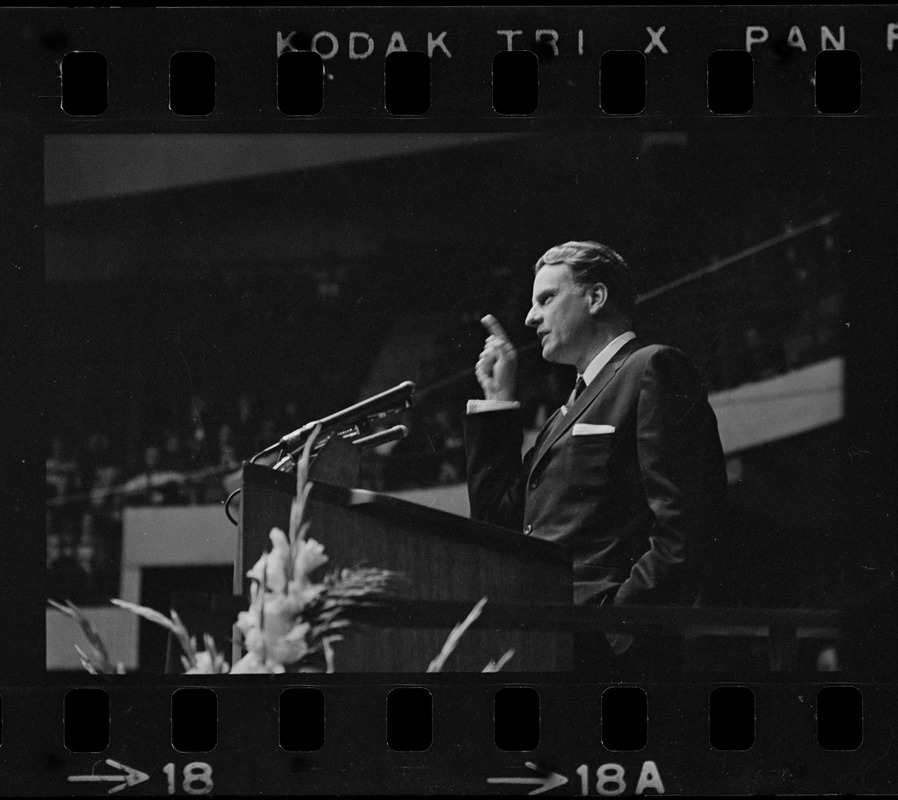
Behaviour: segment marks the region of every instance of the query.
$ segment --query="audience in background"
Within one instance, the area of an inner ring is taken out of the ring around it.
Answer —
[[[51,497],[60,497],[76,491],[80,488],[80,478],[78,465],[69,456],[64,439],[60,436],[53,436],[50,446],[50,451],[46,460],[46,474],[47,494]]]
[[[160,465],[161,452],[159,446],[151,445],[145,448],[142,467],[139,473],[126,482],[123,488],[127,504],[133,505],[170,505],[183,503],[184,497],[182,486],[186,480],[182,473],[163,470]]]

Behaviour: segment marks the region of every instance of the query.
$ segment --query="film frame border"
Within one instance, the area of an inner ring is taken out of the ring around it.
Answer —
[[[21,83],[10,77],[2,82],[2,75],[21,76],[20,68],[9,64],[19,54],[13,44],[0,64],[0,123],[9,144],[4,161],[4,175],[16,175],[17,182],[27,187],[24,197],[8,195],[3,199],[11,223],[5,234],[14,236],[8,252],[21,253],[33,264],[39,264],[42,245],[39,232],[25,235],[24,240],[16,241],[16,235],[32,229],[29,221],[42,218],[42,170],[43,134],[69,132],[75,125],[80,132],[132,132],[135,124],[158,133],[172,132],[180,127],[177,121],[165,119],[167,104],[159,105],[158,71],[148,75],[142,67],[153,60],[146,57],[158,42],[155,37],[143,32],[143,41],[135,19],[130,30],[117,29],[103,12],[65,11],[55,15],[46,35],[53,35],[71,25],[73,46],[82,47],[75,39],[102,41],[98,46],[90,42],[83,49],[93,48],[109,54],[110,62],[123,66],[118,78],[110,83],[109,107],[101,119],[67,120],[59,117],[58,94],[53,95],[55,76],[46,60],[42,63],[29,50],[25,60],[25,74]],[[462,66],[433,63],[434,89],[441,85],[439,97],[448,98],[440,109],[435,102],[426,118],[416,120],[417,130],[443,131],[447,127],[460,130],[519,130],[523,124],[532,129],[557,130],[560,125],[575,122],[586,127],[603,124],[604,115],[597,103],[588,105],[589,111],[583,111],[579,102],[587,91],[579,89],[595,81],[576,80],[577,91],[553,93],[550,79],[541,95],[541,103],[534,117],[525,119],[496,118],[490,107],[488,71],[472,70],[470,59],[489,50],[488,40],[495,48],[495,19],[514,19],[509,29],[540,30],[546,10],[534,9],[485,9],[482,16],[472,15],[464,20],[471,25],[473,35],[466,39],[466,49],[453,52],[453,59],[463,52]],[[205,132],[252,132],[260,127],[295,132],[304,125],[293,119],[282,119],[272,101],[268,111],[261,109],[254,95],[258,87],[271,84],[270,63],[263,67],[263,59],[254,58],[258,53],[273,52],[272,30],[286,29],[299,11],[266,9],[253,16],[257,26],[242,31],[246,36],[238,41],[221,20],[201,11],[171,9],[165,12],[166,20],[162,23],[161,12],[148,12],[141,21],[152,20],[179,42],[172,46],[182,49],[204,49],[199,42],[204,36],[222,36],[233,60],[222,72],[222,105],[201,121]],[[15,576],[7,591],[18,611],[11,629],[4,632],[4,641],[9,643],[8,656],[0,663],[5,684],[3,710],[5,725],[2,750],[21,753],[32,764],[34,752],[29,743],[22,752],[22,742],[10,741],[16,720],[27,714],[19,700],[27,699],[29,707],[42,709],[39,719],[53,714],[43,695],[52,694],[55,702],[68,683],[43,674],[41,640],[43,633],[43,602],[33,603],[39,593],[24,576]],[[874,119],[883,126],[893,124],[895,79],[883,66],[892,48],[888,47],[890,26],[889,9],[865,7],[854,9],[819,9],[804,7],[795,12],[801,28],[814,31],[829,24],[825,21],[834,16],[844,19],[850,43],[856,35],[860,42],[855,49],[863,55],[864,87],[861,109],[852,119]],[[28,319],[38,308],[40,275],[26,265],[13,263],[11,298],[14,312],[18,312],[23,324],[12,329],[6,345],[20,356],[9,359],[21,380],[15,382],[23,388],[15,405],[34,405],[38,397],[32,382],[26,379],[29,367],[40,361],[33,341],[28,341]],[[713,49],[739,49],[736,34],[750,27],[765,27],[772,38],[777,27],[784,33],[787,26],[765,21],[774,15],[770,9],[727,9],[722,29],[704,30],[694,27],[702,22],[707,9],[684,9],[689,18],[669,25],[665,40],[672,53],[682,54],[673,43],[682,43],[685,29],[700,43],[691,42],[686,50],[699,48],[714,38]],[[366,114],[360,114],[356,103],[359,92],[367,97],[382,80],[382,70],[369,68],[363,75],[363,83],[328,94],[322,128],[338,130],[408,130],[408,120],[392,118],[384,111],[365,104]],[[647,106],[640,117],[649,123],[666,117],[701,115],[710,117],[703,105],[703,92],[684,91],[686,74],[692,81],[700,71],[699,60],[672,59],[659,78],[660,88],[648,93]],[[647,28],[658,24],[657,18],[671,12],[658,9],[634,9],[626,12],[615,11],[615,16],[596,39],[606,38],[613,44],[606,49],[638,49]],[[427,10],[401,11],[402,21],[395,27],[421,32],[429,27],[458,29],[457,12],[445,9]],[[751,112],[760,116],[782,117],[785,121],[796,115],[794,88],[781,82],[766,85],[773,92]],[[333,685],[343,687],[350,697],[359,690],[362,704],[372,698],[366,690],[373,685],[394,685],[383,681],[390,676],[342,676]],[[465,779],[454,777],[455,766],[442,762],[437,755],[430,755],[431,762],[425,769],[445,780],[448,791],[472,791]],[[38,486],[43,466],[35,456],[19,460],[25,467],[16,466],[16,478],[25,478],[16,499],[20,501],[29,496],[28,484],[31,479]],[[785,742],[791,753],[799,752],[789,776],[779,785],[788,788],[801,787],[801,776],[813,759],[794,743]],[[40,12],[14,12],[7,13],[17,30],[43,29],[50,17]],[[38,439],[33,423],[13,433],[11,453],[34,453],[30,443]],[[114,716],[120,703],[118,695],[135,692],[131,697],[154,692],[152,688],[125,681],[120,686],[106,686],[112,700]],[[30,541],[14,550],[8,562],[43,563],[37,559],[43,548]],[[536,685],[550,693],[557,690],[563,692],[560,682],[546,681],[543,675],[537,681],[518,680],[527,676],[516,675],[508,682],[500,674],[491,689],[508,683]],[[24,502],[18,502],[13,515],[19,529],[28,530],[37,522],[37,514]],[[301,12],[310,16],[309,30],[327,30],[335,25],[328,19],[333,10],[307,9]],[[593,9],[565,10],[564,16],[581,15],[590,19],[582,27],[590,30],[607,20],[605,11]],[[881,700],[883,708],[895,708],[894,686],[873,682],[870,690]],[[780,684],[773,681],[755,687],[776,697],[789,686],[793,696],[799,684]],[[145,94],[125,100],[119,89],[129,81],[148,87]],[[366,9],[353,9],[363,21],[358,25],[363,31],[383,26]],[[816,115],[812,94],[804,91],[799,100],[798,115]],[[223,694],[239,694],[242,690],[231,681],[215,682],[206,680],[203,685],[214,685]],[[456,104],[459,99],[470,98],[471,93],[481,110],[472,117]],[[23,771],[21,787],[26,792],[31,791],[32,780],[40,778],[40,772],[33,767]],[[664,702],[688,692],[688,686],[665,687],[662,698]],[[851,762],[851,755],[829,761],[826,774],[839,770]],[[594,69],[594,59],[584,59],[574,66],[579,77]],[[426,681],[436,689],[443,686],[454,687],[460,682],[454,677]],[[674,97],[686,101],[687,110],[671,111],[666,101]],[[337,783],[359,790],[356,776],[341,775]],[[386,786],[383,776],[369,776],[372,791]],[[42,763],[46,776],[53,773],[55,761],[48,756]],[[762,78],[756,63],[755,80],[756,99],[761,94]],[[467,84],[459,77],[473,71],[480,77]],[[147,723],[151,729],[159,729],[158,720],[154,711]],[[182,684],[176,681],[166,682],[163,694]],[[682,753],[683,769],[689,769],[689,753]],[[864,791],[868,787],[851,785],[845,791]],[[401,676],[395,685],[410,685],[405,676]],[[244,10],[219,10],[215,13],[236,14]],[[811,688],[832,682],[815,682],[805,685]],[[257,683],[243,685],[253,687],[251,697],[258,691]],[[746,19],[759,20],[758,25],[746,25]],[[374,764],[382,753],[370,753]],[[847,769],[845,775],[857,776],[859,772]],[[789,773],[789,767],[778,766],[779,771]],[[720,47],[720,39],[726,39],[727,47]],[[415,787],[409,782],[405,786],[411,791]],[[248,69],[241,69],[246,63],[254,65]],[[21,358],[22,352],[35,358]],[[43,742],[46,731],[37,736]],[[84,685],[97,685],[85,679]],[[159,703],[148,704],[158,710]],[[409,34],[409,49],[414,48]],[[673,741],[678,733],[671,731]],[[274,691],[273,685],[263,689]],[[241,63],[241,55],[248,59]],[[674,775],[679,769],[669,770]]]

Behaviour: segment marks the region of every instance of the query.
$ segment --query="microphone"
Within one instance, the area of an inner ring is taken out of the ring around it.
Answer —
[[[368,423],[371,419],[382,419],[392,414],[400,412],[410,407],[415,385],[412,381],[406,381],[385,391],[319,420],[307,423],[300,428],[282,437],[277,446],[285,450],[293,450],[302,445],[319,423],[324,431],[338,426],[348,429],[345,431],[337,431],[339,435],[351,434],[352,428],[358,428],[360,422]]]
[[[360,449],[364,450],[379,446],[385,443],[405,438],[409,432],[407,426],[400,424],[385,430],[351,440],[352,444]]]
[[[360,450],[367,450],[392,441],[405,438],[409,431],[407,426],[401,424],[366,436],[358,436],[358,426],[354,426],[346,431],[330,435],[316,442],[313,448],[313,456],[326,445],[333,435],[340,436]],[[273,469],[279,471],[293,462],[293,454],[287,454],[274,465]]]

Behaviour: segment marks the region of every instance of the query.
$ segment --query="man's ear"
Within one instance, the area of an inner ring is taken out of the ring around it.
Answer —
[[[605,306],[608,300],[608,291],[606,285],[602,283],[597,283],[588,289],[587,295],[589,300],[589,312],[594,315],[599,313]]]

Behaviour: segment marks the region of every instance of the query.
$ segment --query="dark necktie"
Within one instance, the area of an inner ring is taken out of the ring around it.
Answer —
[[[569,408],[575,403],[577,399],[586,387],[585,381],[582,375],[578,377],[575,387],[570,396],[566,405]]]
[[[574,389],[568,399],[566,403],[555,415],[550,424],[545,425],[538,437],[536,443],[537,448],[541,447],[546,440],[551,438],[556,429],[561,425],[568,411],[586,387],[586,383],[582,376],[579,376]]]
[[[547,439],[551,438],[558,426],[562,424],[567,412],[586,387],[586,383],[582,376],[579,376],[574,389],[568,399],[565,405],[555,414],[550,423],[547,423],[540,432],[535,443],[536,448],[539,449]]]

